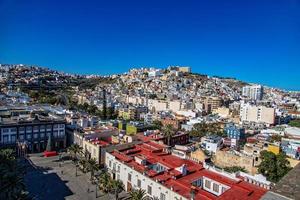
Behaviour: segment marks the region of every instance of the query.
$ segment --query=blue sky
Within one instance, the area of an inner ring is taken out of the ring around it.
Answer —
[[[14,63],[35,64],[69,72],[88,74],[107,74],[124,72],[133,67],[149,66],[164,67],[171,65],[187,65],[192,67],[193,71],[211,75],[228,76],[251,82],[255,82],[287,89],[300,90],[300,0],[253,0],[249,1],[233,0],[203,0],[185,1],[155,0],[148,1],[134,0],[107,1],[75,0],[70,1],[64,0],[0,0],[0,63]]]

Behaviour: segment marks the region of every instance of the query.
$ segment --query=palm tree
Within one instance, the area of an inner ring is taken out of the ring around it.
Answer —
[[[132,189],[134,190],[130,191],[129,196],[130,194],[130,200],[146,200],[150,198],[147,196],[146,195],[146,191],[141,189]]]
[[[106,172],[105,172],[101,174],[99,178],[99,186],[101,190],[105,193],[108,193],[111,189],[111,179],[110,175]]]
[[[88,167],[87,164],[87,160],[85,159],[81,159],[80,161],[79,159],[79,164],[81,167],[83,172],[86,173]]]
[[[0,199],[19,199],[24,196],[25,192],[24,176],[25,172],[25,168],[16,160],[14,151],[10,149],[2,149],[4,150],[0,150]]]
[[[164,126],[162,130],[163,135],[166,137],[167,137],[167,145],[170,146],[171,144],[171,140],[173,136],[175,133],[175,131],[172,125],[171,124],[167,124],[169,125]]]
[[[94,176],[94,172],[98,170],[99,170],[99,165],[98,165],[96,160],[93,158],[88,160],[87,161],[87,167],[88,171],[92,172],[91,173],[91,175],[90,179],[92,180],[93,176]]]
[[[69,151],[72,155],[74,161],[78,160],[77,159],[77,155],[81,153],[82,153],[83,148],[77,144],[75,144],[71,145],[68,149]]]
[[[114,191],[115,196],[115,200],[118,200],[119,193],[121,193],[124,189],[124,184],[119,180],[111,180],[111,188],[113,193]]]

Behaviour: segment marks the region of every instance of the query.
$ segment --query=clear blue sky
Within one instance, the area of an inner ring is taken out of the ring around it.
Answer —
[[[193,1],[185,0],[178,1],[172,0],[122,0],[118,1],[110,0],[103,1],[73,0],[0,0],[0,63],[14,63],[35,64],[70,72],[89,74],[107,74],[126,71],[132,67],[148,66],[163,67],[170,65],[187,65],[192,67],[193,71],[210,75],[231,76],[245,81],[256,82],[288,89],[300,90],[300,0],[197,0]]]

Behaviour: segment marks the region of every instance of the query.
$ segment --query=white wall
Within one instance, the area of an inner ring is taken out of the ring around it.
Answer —
[[[128,174],[129,172],[131,175],[131,182],[132,188],[134,188],[138,189],[137,182],[138,179],[141,180],[141,187],[139,187],[147,192],[148,190],[148,186],[152,187],[152,195],[147,194],[152,197],[156,196],[156,197],[160,198],[160,193],[165,194],[165,200],[187,200],[187,199],[174,192],[170,189],[167,188],[161,184],[144,175],[143,174],[136,171],[118,160],[116,160],[114,156],[106,152],[106,157],[105,161],[106,165],[109,170],[109,171],[113,169],[113,164],[117,165],[116,166],[116,178],[122,181],[125,187],[125,190],[127,190]],[[111,162],[111,168],[109,165],[110,160]],[[120,171],[117,170],[119,169]]]

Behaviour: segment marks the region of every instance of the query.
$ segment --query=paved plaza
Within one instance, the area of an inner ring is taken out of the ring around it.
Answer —
[[[110,200],[114,199],[114,195],[110,195],[104,194],[97,189],[97,199],[96,196],[96,187],[89,181],[90,175],[89,173],[85,174],[78,170],[78,174],[76,177],[76,172],[75,165],[69,160],[62,162],[59,161],[59,156],[52,157],[48,158],[43,157],[42,154],[31,154],[25,162],[27,166],[27,173],[25,177],[25,182],[28,190],[35,200],[59,200],[63,199],[70,200]],[[120,199],[126,199],[123,197],[127,194],[124,192],[120,194]]]

